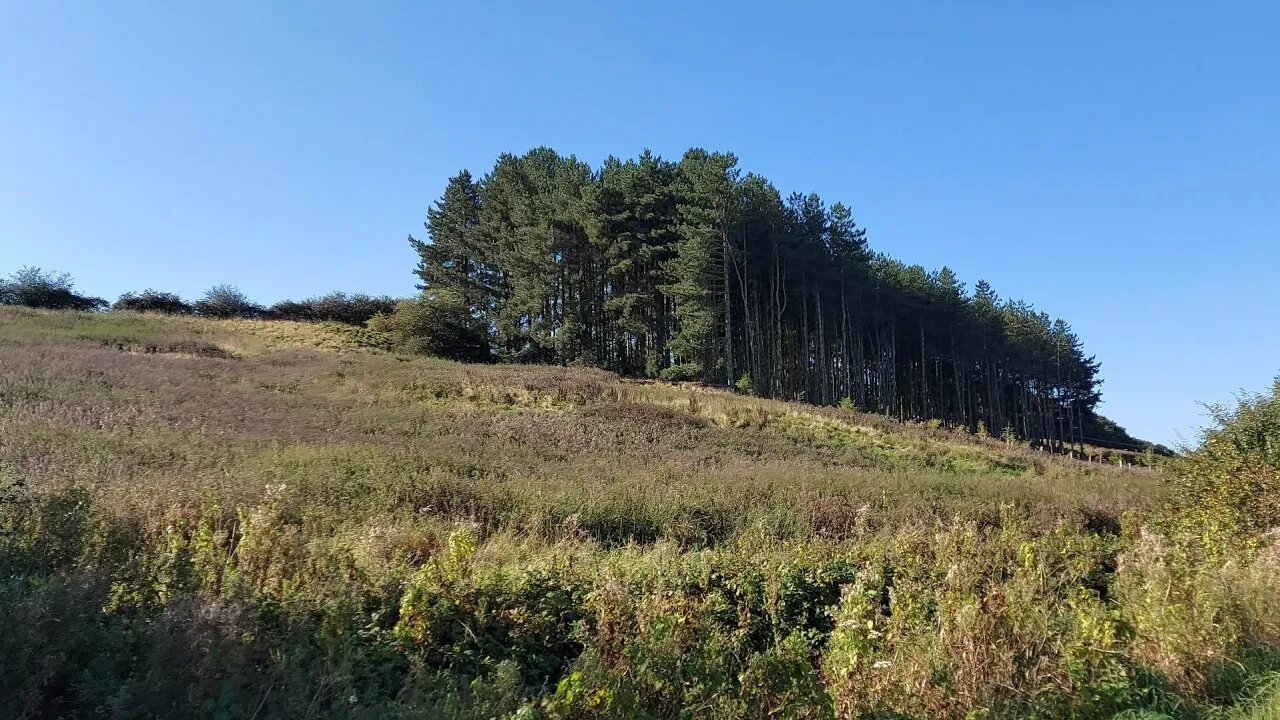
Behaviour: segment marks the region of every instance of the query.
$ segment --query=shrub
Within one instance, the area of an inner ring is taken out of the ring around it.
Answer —
[[[250,301],[244,293],[235,286],[227,284],[214,286],[206,292],[204,296],[193,305],[195,314],[208,317],[221,318],[255,318],[260,317],[265,313],[262,307]]]
[[[745,373],[739,378],[737,380],[734,385],[738,392],[745,395],[755,395],[755,392],[752,378],[750,373]]]
[[[1280,525],[1280,381],[1278,377],[1269,393],[1240,396],[1234,406],[1217,405],[1208,407],[1215,424],[1204,431],[1200,447],[1184,458],[1173,462],[1178,477],[1175,503],[1180,521],[1210,546],[1252,537]]]
[[[360,293],[348,295],[341,292],[333,292],[321,297],[315,297],[298,301],[286,300],[276,303],[268,309],[267,314],[272,319],[296,321],[327,322],[337,322],[355,325],[363,325],[377,315],[391,313],[395,308],[396,300],[388,296],[375,297]]]
[[[147,289],[139,293],[128,292],[122,295],[113,305],[111,309],[176,315],[189,315],[193,313],[193,307],[182,300],[177,294]]]
[[[670,366],[661,371],[660,377],[665,380],[678,382],[683,381],[695,381],[701,379],[701,366],[696,363],[683,363]]]
[[[486,362],[493,359],[486,327],[473,316],[467,305],[451,293],[441,292],[432,295],[424,295],[416,299],[398,302],[390,314],[377,316],[369,322],[369,329],[390,335],[398,347],[406,351],[471,362]]]
[[[45,271],[37,267],[26,266],[11,274],[7,280],[0,282],[0,305],[20,305],[33,308],[87,311],[98,311],[109,304],[100,298],[80,295],[74,291],[74,282],[68,274]]]

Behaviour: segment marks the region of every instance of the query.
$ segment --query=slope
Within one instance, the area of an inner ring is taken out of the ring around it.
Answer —
[[[1270,621],[1265,564],[1172,574],[1176,559],[1141,526],[1164,492],[1158,471],[1078,462],[987,439],[840,410],[756,399],[698,386],[630,381],[586,367],[469,365],[387,352],[378,336],[342,326],[0,309],[0,576],[0,604],[14,631],[0,639],[0,713],[96,717],[120,707],[145,715],[248,717],[677,717],[821,717],[884,713],[913,717],[1101,717],[1127,708],[1196,709],[1238,691],[1252,662],[1246,628]]]

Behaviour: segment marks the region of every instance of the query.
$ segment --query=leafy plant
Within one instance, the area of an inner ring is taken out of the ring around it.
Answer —
[[[247,296],[238,288],[232,285],[222,284],[210,288],[201,299],[195,302],[192,306],[196,315],[208,317],[225,319],[230,318],[253,318],[260,317],[264,312],[263,308],[249,300]]]
[[[489,361],[492,355],[486,330],[465,305],[454,294],[444,291],[399,302],[390,314],[377,316],[369,324],[370,329],[390,335],[398,346],[407,351],[451,359],[475,362]]]
[[[46,309],[88,311],[96,311],[106,307],[108,303],[100,298],[79,295],[74,290],[74,282],[69,274],[45,271],[37,267],[26,266],[12,273],[7,280],[0,281],[0,305],[20,305],[33,308]]]
[[[1209,406],[1213,424],[1203,432],[1199,448],[1172,462],[1177,476],[1174,500],[1178,521],[1199,537],[1208,550],[1220,549],[1222,544],[1251,541],[1261,533],[1280,525],[1280,378],[1268,393],[1242,394],[1233,405]]]
[[[147,289],[139,293],[124,293],[112,306],[112,310],[125,310],[141,312],[150,312],[173,315],[191,315],[194,311],[193,307],[184,301],[177,294],[159,291],[151,289]]]

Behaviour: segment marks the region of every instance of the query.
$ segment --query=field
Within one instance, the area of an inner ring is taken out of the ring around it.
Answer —
[[[0,637],[0,714],[6,717],[530,717],[852,717],[911,718],[1276,717],[1278,705],[1265,680],[1277,665],[1279,555],[1266,548],[1218,562],[1196,562],[1158,530],[1169,484],[1160,469],[1074,461],[996,440],[836,409],[769,401],[691,385],[631,381],[584,367],[469,365],[390,352],[386,337],[349,326],[0,308],[0,601],[10,629]]]

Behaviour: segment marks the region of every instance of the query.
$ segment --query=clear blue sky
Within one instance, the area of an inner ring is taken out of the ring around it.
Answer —
[[[672,158],[691,146],[730,150],[785,191],[812,191],[850,205],[877,249],[933,268],[948,263],[970,284],[986,277],[1004,297],[1021,297],[1070,322],[1103,366],[1105,412],[1139,436],[1170,442],[1203,422],[1198,402],[1227,399],[1238,388],[1262,389],[1280,369],[1280,15],[1275,3],[770,3],[515,3],[485,8],[479,3],[62,3],[0,2],[0,273],[27,263],[73,273],[81,290],[107,297],[149,286],[195,296],[214,283],[232,282],[263,302],[339,289],[407,295],[414,258],[407,244],[449,175],[464,167],[483,174],[498,153],[545,145],[592,162],[649,148]]]

